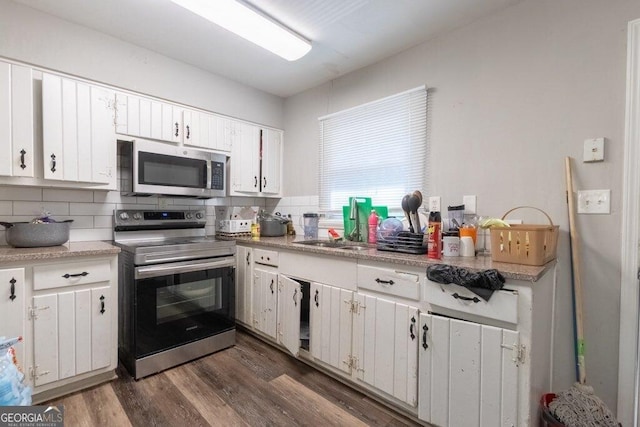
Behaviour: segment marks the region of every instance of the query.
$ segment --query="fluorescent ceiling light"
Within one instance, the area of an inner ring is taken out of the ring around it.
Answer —
[[[243,3],[236,0],[170,0],[182,7],[278,55],[290,61],[297,60],[310,51],[311,47],[310,42],[274,20]]]

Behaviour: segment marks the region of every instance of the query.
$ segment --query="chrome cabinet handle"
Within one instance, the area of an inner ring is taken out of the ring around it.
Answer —
[[[56,158],[55,154],[51,154],[51,169],[50,167],[51,172],[56,172]]]
[[[27,168],[26,167],[25,160],[25,156],[26,152],[23,148],[20,152],[21,157],[20,158],[20,163],[21,161],[20,167],[23,169]]]
[[[175,124],[175,137],[178,137],[179,135],[179,124],[177,121]]]

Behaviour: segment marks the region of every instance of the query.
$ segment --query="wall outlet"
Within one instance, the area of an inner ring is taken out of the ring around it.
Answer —
[[[441,197],[439,196],[432,196],[430,197],[429,198],[429,203],[428,207],[430,212],[437,212],[441,211]]]
[[[597,162],[604,161],[604,138],[595,138],[593,139],[588,139],[584,141],[583,162]]]
[[[588,190],[578,191],[578,214],[610,214],[610,204],[611,190]]]
[[[477,197],[474,195],[466,195],[468,196],[463,196],[464,212],[465,215],[475,215],[477,212],[476,203],[477,205]]]

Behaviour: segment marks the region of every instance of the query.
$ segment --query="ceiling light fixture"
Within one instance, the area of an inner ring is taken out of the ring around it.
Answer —
[[[276,54],[289,61],[295,61],[309,52],[311,48],[311,42],[259,11],[240,1],[234,0],[170,0],[188,10]]]

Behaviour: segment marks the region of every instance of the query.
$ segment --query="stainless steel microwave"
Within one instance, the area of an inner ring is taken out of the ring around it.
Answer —
[[[118,141],[118,152],[120,159],[121,191],[123,195],[135,196],[152,195],[160,195],[205,198],[222,197],[226,196],[226,155],[147,140],[136,139],[131,141]]]

